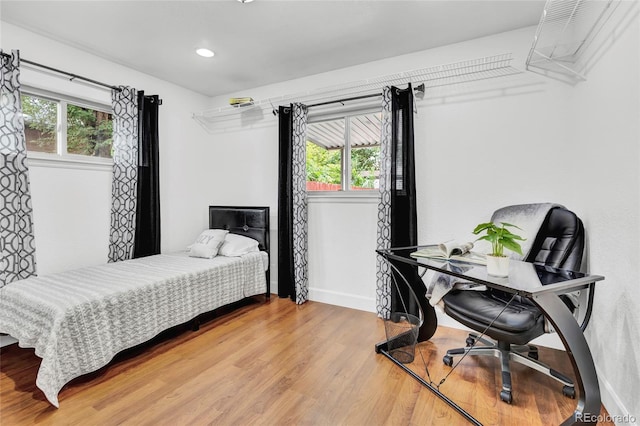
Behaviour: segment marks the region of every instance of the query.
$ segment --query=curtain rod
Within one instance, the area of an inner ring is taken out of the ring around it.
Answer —
[[[120,92],[121,90],[119,87],[100,82],[92,79],[75,74],[71,73],[48,66],[37,63],[26,59],[20,58],[20,62],[61,74],[71,77],[70,81],[76,80],[81,80],[100,86]],[[2,55],[9,58],[12,56],[2,51]]]
[[[308,105],[307,104],[307,108],[332,104],[335,103],[344,103],[342,102],[357,100],[369,98],[382,96],[382,93],[376,93],[374,94],[364,95],[336,100],[319,103]]]
[[[327,105],[335,103],[342,103],[348,101],[358,100],[363,99],[382,96],[382,93],[373,93],[375,94],[364,95],[336,100],[313,104],[307,106],[307,108]],[[413,88],[414,92],[422,93],[424,96],[425,88],[424,82],[423,83]]]
[[[42,68],[54,72],[69,76],[71,82],[75,79],[81,80],[100,86],[114,90],[119,92],[122,90],[119,87],[100,82],[95,80],[61,70],[31,61],[25,59],[21,59],[21,62],[37,67]]]

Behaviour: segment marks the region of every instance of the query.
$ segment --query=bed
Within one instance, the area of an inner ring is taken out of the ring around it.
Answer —
[[[9,334],[18,340],[19,346],[33,348],[42,361],[38,371],[36,383],[51,404],[59,407],[58,394],[65,384],[76,377],[95,371],[108,364],[119,352],[146,342],[164,330],[194,320],[202,314],[255,295],[264,294],[269,298],[269,207],[239,207],[209,206],[209,229],[226,230],[230,234],[252,238],[258,242],[259,250],[232,256],[216,256],[211,259],[192,257],[186,252],[163,254],[91,267],[17,281],[0,288],[0,332]]]

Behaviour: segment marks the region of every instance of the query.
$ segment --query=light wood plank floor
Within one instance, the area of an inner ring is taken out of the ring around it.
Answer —
[[[8,426],[33,424],[96,425],[371,425],[447,425],[468,424],[465,419],[383,356],[374,352],[375,343],[385,339],[384,324],[374,314],[313,302],[298,307],[287,299],[273,298],[265,304],[263,298],[209,320],[195,333],[186,326],[172,330],[148,344],[118,356],[110,365],[97,372],[77,379],[65,387],[60,394],[60,409],[54,409],[34,385],[39,361],[32,350],[11,345],[0,350],[0,424]],[[575,410],[575,401],[562,396],[560,385],[538,373],[514,366],[514,403],[509,405],[498,400],[499,368],[496,359],[466,358],[440,389],[485,424],[542,425],[558,424]],[[462,346],[467,334],[461,331],[442,327],[429,342],[420,343],[412,368],[423,377],[425,372],[422,356],[427,361],[432,379],[437,382],[449,369],[440,361],[447,348]],[[539,358],[569,373],[569,362],[563,352],[541,348]]]

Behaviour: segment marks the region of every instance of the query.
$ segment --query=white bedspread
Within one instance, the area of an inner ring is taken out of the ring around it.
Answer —
[[[159,255],[113,263],[18,281],[0,288],[0,332],[8,333],[17,339],[21,347],[33,347],[37,356],[43,358],[35,383],[54,406],[59,407],[58,393],[66,383],[76,377],[96,370],[109,363],[118,352],[149,340],[165,329],[188,321],[201,314],[249,296],[264,293],[266,289],[265,264],[266,253],[260,252],[238,257],[216,257],[212,259],[191,258],[184,255]]]

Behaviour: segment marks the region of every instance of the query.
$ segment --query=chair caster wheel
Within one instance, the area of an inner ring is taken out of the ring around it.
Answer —
[[[446,354],[443,358],[443,363],[448,366],[451,367],[453,363],[453,359],[451,356],[447,355]]]
[[[512,395],[510,391],[502,390],[500,393],[500,398],[502,401],[507,403],[510,404],[512,403]]]
[[[573,386],[564,385],[562,391],[563,395],[572,399],[575,399],[576,394],[575,389]]]
[[[472,337],[467,337],[466,342],[466,346],[469,347],[473,346],[475,343],[475,339]]]

